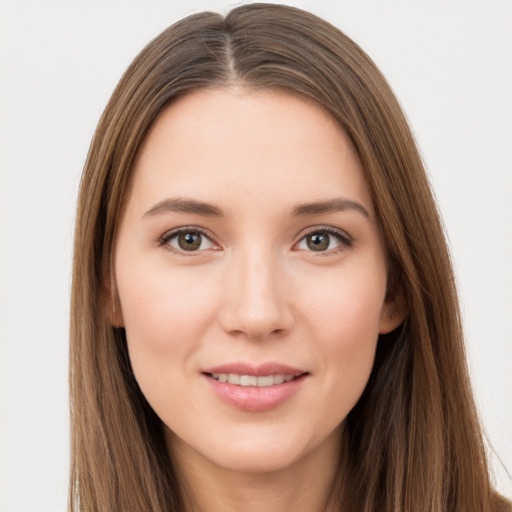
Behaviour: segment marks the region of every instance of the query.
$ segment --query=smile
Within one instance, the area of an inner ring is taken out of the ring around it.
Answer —
[[[276,408],[289,400],[305,386],[310,377],[310,372],[303,369],[275,362],[268,362],[258,365],[241,362],[233,362],[217,366],[203,369],[202,374],[214,394],[223,402],[230,406],[242,411],[253,412],[261,412]]]
[[[239,386],[250,387],[248,386],[259,387],[268,387],[292,381],[296,378],[294,375],[289,375],[281,374],[261,376],[249,375],[242,375],[234,373],[213,373],[209,375],[218,382],[227,383]]]

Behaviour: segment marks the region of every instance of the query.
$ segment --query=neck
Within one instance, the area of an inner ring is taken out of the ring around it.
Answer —
[[[337,429],[322,445],[287,467],[267,472],[261,471],[237,471],[218,465],[186,447],[170,433],[168,437],[168,443],[181,486],[186,512],[227,512],[244,510],[246,512],[335,512],[337,501],[333,495],[332,490],[336,482],[341,450],[341,435]]]

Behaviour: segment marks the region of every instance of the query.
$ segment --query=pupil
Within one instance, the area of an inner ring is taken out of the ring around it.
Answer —
[[[197,232],[186,232],[188,233],[183,233],[179,235],[178,241],[180,248],[186,251],[190,251],[195,250],[199,248],[201,244],[201,235]]]
[[[316,234],[309,235],[307,239],[307,244],[309,248],[314,251],[322,251],[327,249],[329,245],[329,236],[321,233],[314,233]]]

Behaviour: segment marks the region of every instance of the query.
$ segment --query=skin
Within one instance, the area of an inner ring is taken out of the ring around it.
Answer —
[[[282,92],[236,89],[208,89],[192,93],[169,105],[155,121],[139,153],[118,232],[115,255],[115,274],[119,302],[113,324],[125,326],[132,369],[143,393],[165,425],[168,446],[183,485],[188,510],[320,511],[329,509],[328,496],[342,451],[343,421],[362,394],[372,368],[378,335],[395,329],[404,318],[400,306],[386,297],[387,267],[374,209],[357,155],[344,133],[322,109],[300,98]],[[221,400],[213,391],[203,369],[239,361],[257,364],[272,361],[299,368],[307,373],[298,391],[281,405],[264,411],[244,411]],[[174,230],[203,231],[198,249],[184,251]],[[221,215],[190,208],[189,203],[176,212],[176,199],[212,204]],[[304,204],[341,201],[342,209],[301,208]],[[323,240],[319,247],[307,242]],[[165,201],[173,198],[172,209]]]

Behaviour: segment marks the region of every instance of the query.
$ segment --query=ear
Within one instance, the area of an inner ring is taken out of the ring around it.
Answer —
[[[124,327],[124,320],[123,316],[115,278],[115,272],[111,265],[105,265],[103,272],[103,294],[104,300],[103,300],[106,316],[109,320],[110,324],[115,328]]]
[[[391,296],[387,296],[382,308],[379,329],[379,334],[386,334],[398,328],[403,322],[408,313],[408,309],[402,292],[396,292]]]

